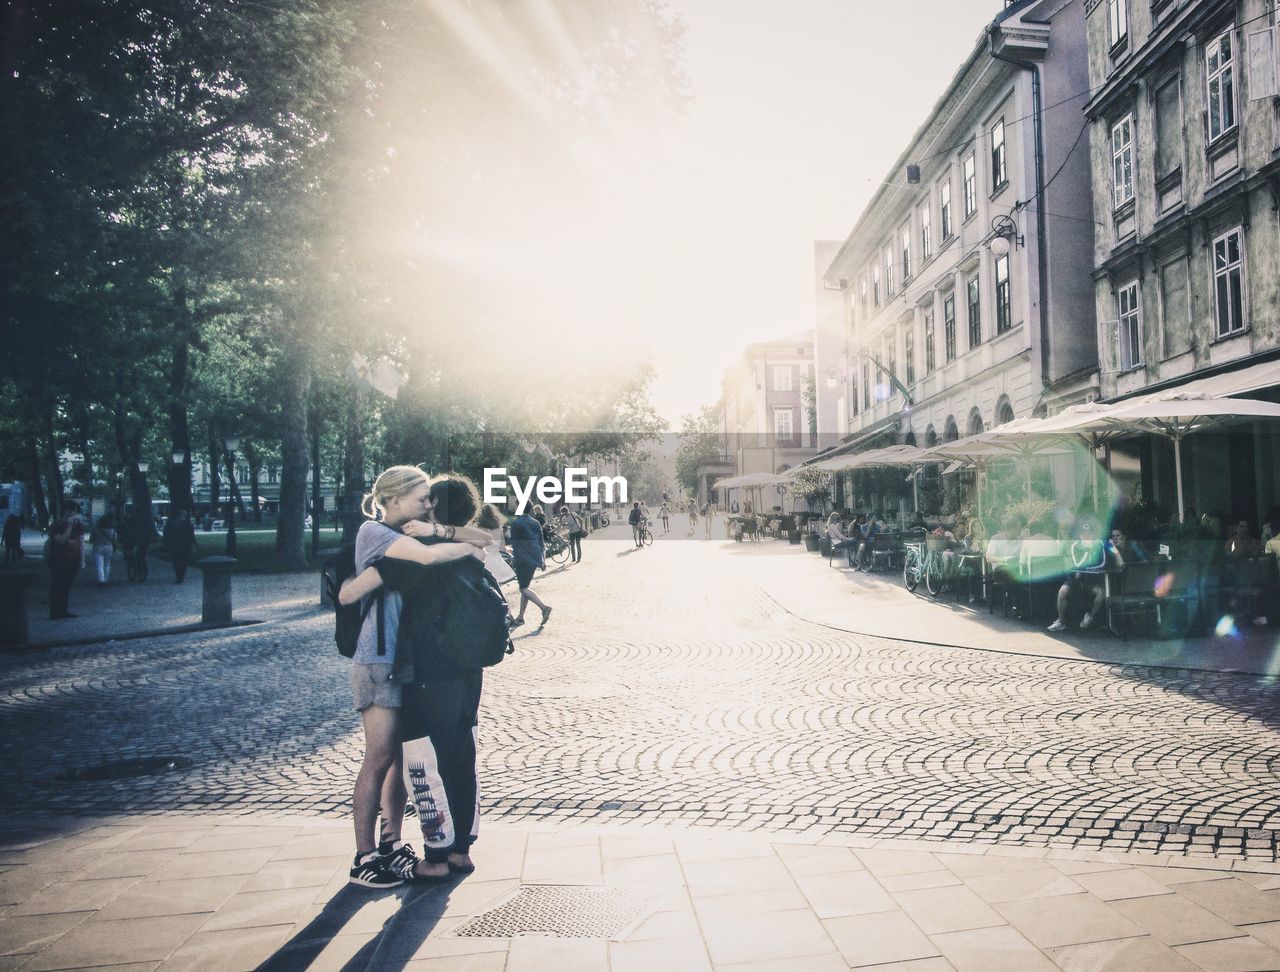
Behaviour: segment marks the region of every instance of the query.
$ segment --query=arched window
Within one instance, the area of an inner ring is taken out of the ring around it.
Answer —
[[[1005,424],[1014,420],[1014,411],[1010,401],[1007,396],[1001,396],[997,404],[995,412],[995,422],[997,426]]]
[[[782,464],[775,470],[776,474],[781,474],[785,472],[792,467],[788,464]]]
[[[984,430],[984,424],[978,409],[974,408],[969,415],[967,435],[972,435],[981,434]]]
[[[954,416],[948,416],[945,426],[943,441],[948,442],[956,441],[959,437],[958,427]]]
[[[927,427],[925,434],[925,448],[932,448],[938,444],[938,436],[932,424]]]
[[[908,430],[904,438],[904,444],[910,446],[916,446],[917,440],[913,430]]]

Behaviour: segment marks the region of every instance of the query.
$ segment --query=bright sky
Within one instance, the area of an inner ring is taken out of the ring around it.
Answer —
[[[694,99],[686,118],[673,125],[650,159],[614,184],[635,234],[635,291],[642,343],[652,346],[658,373],[652,396],[659,412],[671,420],[718,399],[720,378],[748,343],[801,331],[813,325],[813,240],[845,238],[864,206],[969,52],[986,24],[1003,8],[1000,0],[917,0],[905,5],[860,0],[668,0],[686,22],[686,65]]]

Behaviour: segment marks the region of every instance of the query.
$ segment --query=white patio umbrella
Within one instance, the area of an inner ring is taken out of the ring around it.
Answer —
[[[1176,485],[1179,520],[1185,521],[1185,510],[1181,453],[1181,442],[1187,435],[1232,424],[1267,419],[1280,421],[1280,404],[1262,401],[1172,391],[1167,394],[1150,395],[1136,401],[1113,403],[1063,424],[1073,433],[1092,432],[1113,436],[1145,432],[1171,439],[1174,447]]]

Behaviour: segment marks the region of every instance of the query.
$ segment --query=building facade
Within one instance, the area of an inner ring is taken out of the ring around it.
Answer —
[[[1085,107],[1090,133],[1096,227],[1093,268],[1103,398],[1112,400],[1247,368],[1274,356],[1280,341],[1280,104],[1277,98],[1276,9],[1268,0],[1092,0],[1087,11],[1090,98]],[[1189,504],[1200,510],[1223,510],[1255,520],[1275,501],[1280,478],[1274,429],[1246,427],[1232,434],[1189,438]],[[1120,448],[1145,497],[1165,503],[1172,498],[1172,458],[1167,444],[1136,440]],[[1278,401],[1273,388],[1258,393]]]
[[[926,445],[978,432],[1018,417],[1047,413],[1094,395],[1097,357],[1090,262],[1094,228],[1078,203],[1090,197],[1091,172],[1079,112],[1088,78],[1084,0],[1025,0],[1008,6],[977,41],[971,53],[866,208],[825,274],[825,285],[843,290],[850,349],[840,376],[846,449],[857,451],[894,443]]]
[[[739,362],[722,378],[722,394],[716,406],[717,431],[722,447],[722,460],[699,468],[701,499],[713,495],[716,480],[749,473],[780,473],[812,457],[818,451],[814,332],[810,331],[748,346]],[[781,505],[782,493],[766,488],[762,497],[765,507]],[[723,505],[725,498],[719,495],[718,500]]]

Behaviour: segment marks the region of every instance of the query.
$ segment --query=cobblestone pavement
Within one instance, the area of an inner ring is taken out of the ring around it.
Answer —
[[[908,644],[823,629],[783,612],[752,580],[751,563],[720,544],[660,540],[652,549],[630,552],[621,527],[587,539],[584,564],[543,574],[534,584],[556,609],[548,627],[520,638],[518,653],[488,674],[482,720],[482,794],[487,812],[510,820],[656,820],[739,829],[1162,851],[1276,860],[1280,813],[1280,688],[1274,678],[1113,665]],[[360,753],[358,723],[349,703],[347,664],[331,646],[331,615],[318,613],[241,629],[13,655],[0,660],[0,807],[7,813],[86,814],[169,810],[344,815]],[[191,769],[129,780],[76,782],[61,777],[102,763],[160,754],[189,757]]]

